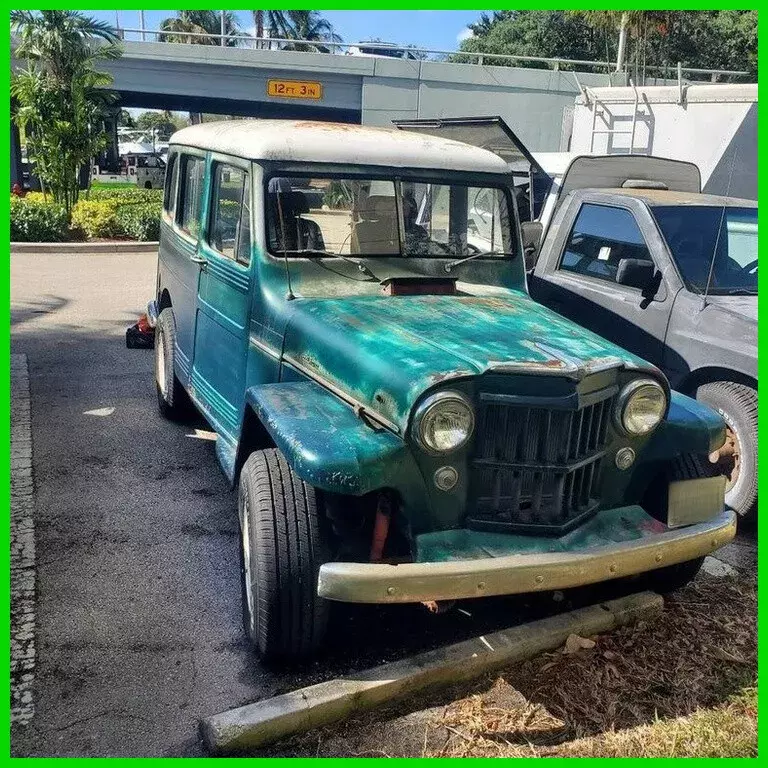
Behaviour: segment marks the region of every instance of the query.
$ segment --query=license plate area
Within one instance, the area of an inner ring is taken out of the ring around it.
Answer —
[[[724,500],[726,479],[721,475],[714,477],[674,481],[670,483],[668,495],[667,524],[669,528],[674,528],[710,520],[722,512],[725,504]]]

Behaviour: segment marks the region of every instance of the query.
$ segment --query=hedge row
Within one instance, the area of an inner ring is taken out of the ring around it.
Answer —
[[[69,230],[66,212],[63,207],[36,200],[11,196],[10,211],[10,237],[12,242],[60,242],[69,239]]]
[[[160,219],[162,207],[162,190],[128,189],[94,189],[82,197],[74,207],[69,222],[64,210],[39,193],[29,193],[23,198],[12,196],[10,217],[11,241],[22,242],[58,242],[68,240],[124,238],[143,241],[159,239]]]

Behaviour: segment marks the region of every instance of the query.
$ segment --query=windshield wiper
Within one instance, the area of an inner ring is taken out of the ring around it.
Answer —
[[[339,253],[335,253],[320,249],[305,249],[289,251],[293,254],[311,256],[324,256],[333,258],[337,258],[350,263],[356,266],[358,270],[373,280],[380,282],[379,278],[368,268],[366,264],[361,261]]]
[[[733,288],[710,289],[710,295],[744,296],[757,295],[757,289],[741,288]]]
[[[445,273],[450,273],[454,267],[477,258],[487,256],[497,256],[514,257],[513,253],[502,252],[500,251],[490,250],[488,251],[480,251],[460,259],[447,263],[444,267]]]

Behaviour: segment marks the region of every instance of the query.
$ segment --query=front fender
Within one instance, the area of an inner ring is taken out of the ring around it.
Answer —
[[[725,439],[725,422],[717,412],[708,406],[678,392],[672,391],[669,410],[667,418],[653,435],[643,455],[644,460],[670,459],[682,454],[690,453],[702,455],[707,455],[721,447]]]
[[[404,441],[389,431],[372,428],[362,421],[347,404],[312,381],[300,381],[254,386],[246,391],[246,401],[298,476],[311,485],[335,493],[359,496],[380,488],[402,486],[414,478],[415,464]]]

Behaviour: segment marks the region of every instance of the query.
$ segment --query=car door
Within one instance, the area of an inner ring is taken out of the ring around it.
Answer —
[[[196,315],[199,268],[196,262],[198,248],[200,211],[202,200],[205,164],[205,152],[184,147],[172,149],[161,223],[160,250],[160,282],[171,296],[176,327],[175,365],[177,377],[186,387],[190,387],[191,363],[194,346],[194,331]]]
[[[248,339],[251,273],[251,205],[249,164],[243,160],[214,155],[209,159],[206,209],[202,212],[203,232],[198,253],[200,269],[192,378],[194,394],[217,429],[231,436],[236,434],[243,402]]]
[[[660,237],[651,222],[626,206],[601,202],[584,201],[580,205],[572,226],[559,235],[555,253],[532,280],[532,293],[535,298],[559,313],[653,363],[662,366],[664,341],[674,296],[664,276],[666,265],[659,256]],[[656,290],[650,292],[618,283],[619,264],[624,258],[639,262],[648,261],[655,266]]]

